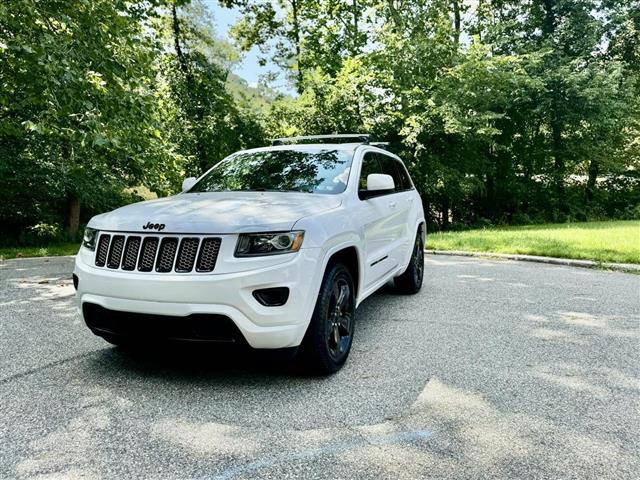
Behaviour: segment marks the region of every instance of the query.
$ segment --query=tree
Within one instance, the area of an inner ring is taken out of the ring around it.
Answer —
[[[76,236],[80,219],[80,206],[96,207],[115,191],[142,183],[152,183],[166,188],[175,158],[163,135],[155,94],[153,61],[159,47],[144,27],[153,13],[147,4],[101,0],[82,2],[19,0],[0,4],[0,43],[2,47],[0,107],[0,160],[4,173],[1,182],[3,214],[11,217],[19,228],[35,220],[39,208],[28,207],[34,200],[40,205],[66,198],[66,222],[69,234]],[[15,184],[16,178],[26,183]]]
[[[431,228],[607,217],[640,215],[640,4],[635,0],[479,0],[277,0],[222,0],[223,5],[238,7],[244,16],[233,30],[240,50],[258,46],[264,59],[284,69],[299,95],[292,97],[275,93],[264,85],[250,87],[230,71],[241,55],[236,47],[216,37],[207,7],[201,0],[82,0],[11,0],[0,4],[0,207],[2,237],[26,236],[25,231],[51,232],[64,222],[73,236],[84,217],[135,199],[133,191],[141,185],[160,195],[176,191],[184,175],[201,173],[235,150],[264,144],[267,136],[363,131],[390,142],[390,148],[405,159],[424,201]]]
[[[33,226],[43,231],[53,231],[63,222],[70,237],[76,237],[81,220],[94,212],[105,211],[136,198],[133,192],[142,185],[160,196],[177,190],[185,172],[200,173],[236,149],[263,143],[260,115],[240,107],[226,89],[227,72],[238,56],[233,47],[216,39],[201,2],[101,0],[70,2],[62,0],[15,0],[0,4],[0,213],[4,238],[25,237]]]
[[[169,52],[162,57],[161,68],[167,87],[167,95],[174,108],[172,140],[178,147],[179,152],[188,160],[185,166],[188,174],[199,175],[231,153],[243,148],[260,145],[263,141],[262,129],[258,115],[238,106],[234,98],[227,90],[227,79],[231,65],[238,57],[229,46],[216,39],[211,29],[212,21],[202,3],[193,2],[185,4],[171,3],[170,14],[164,19],[166,24],[164,40]],[[168,47],[173,47],[172,53]]]
[[[465,224],[583,218],[601,209],[596,191],[604,175],[610,179],[622,176],[618,197],[629,190],[637,162],[638,80],[638,11],[624,1],[537,0],[529,3],[504,0],[477,3],[447,0],[368,1],[366,19],[359,22],[362,44],[350,50],[340,22],[325,12],[340,11],[346,20],[349,1],[320,2],[324,5],[304,15],[301,56],[305,59],[305,74],[299,99],[277,104],[270,116],[272,130],[285,133],[325,133],[363,129],[391,142],[392,148],[406,159],[435,224],[447,229],[451,220]],[[607,212],[610,216],[621,207],[608,196]],[[268,34],[260,39],[268,44]]]

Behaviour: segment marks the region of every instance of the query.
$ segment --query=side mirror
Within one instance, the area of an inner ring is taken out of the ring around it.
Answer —
[[[369,198],[386,193],[392,192],[395,188],[395,184],[392,176],[385,174],[369,174],[367,177],[367,189],[359,192],[361,198]]]
[[[184,180],[182,184],[182,192],[185,192],[191,189],[195,184],[197,179],[194,177],[189,177],[185,179]]]

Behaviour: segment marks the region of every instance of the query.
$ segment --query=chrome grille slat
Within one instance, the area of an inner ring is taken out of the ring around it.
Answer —
[[[124,243],[125,237],[122,235],[114,235],[112,239],[107,260],[107,267],[111,269],[119,269],[121,260],[124,247]]]
[[[221,244],[222,239],[218,237],[210,237],[202,235],[157,234],[102,232],[96,245],[95,266],[126,272],[161,273],[209,273],[214,271]]]

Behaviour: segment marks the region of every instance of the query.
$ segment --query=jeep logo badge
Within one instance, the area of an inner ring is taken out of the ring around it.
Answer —
[[[165,228],[165,224],[157,224],[159,223],[154,224],[150,222],[148,222],[145,226],[144,224],[142,228],[146,230],[152,229],[154,230],[161,231]]]

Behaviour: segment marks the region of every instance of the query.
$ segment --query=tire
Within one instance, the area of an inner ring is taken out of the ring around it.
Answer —
[[[314,311],[308,328],[302,343],[300,352],[306,371],[313,374],[326,375],[334,373],[340,369],[346,361],[352,344],[355,322],[355,291],[353,279],[348,269],[341,263],[334,263],[329,265],[323,279]]]
[[[422,236],[421,231],[418,231],[415,241],[411,259],[407,268],[402,274],[394,279],[394,283],[397,291],[402,294],[415,294],[420,291],[423,282],[424,270],[424,253]]]

